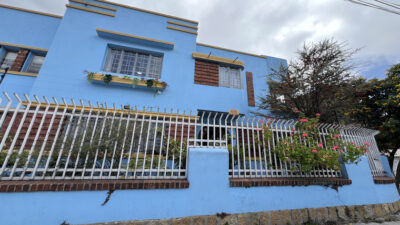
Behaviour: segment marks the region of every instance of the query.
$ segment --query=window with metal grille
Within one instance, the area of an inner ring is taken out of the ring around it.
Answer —
[[[1,61],[1,64],[0,69],[4,69],[8,67],[9,68],[11,69],[12,66],[16,58],[17,58],[18,52],[11,51],[7,51],[4,55],[4,56]]]
[[[222,87],[235,88],[240,89],[242,88],[241,69],[237,68],[226,67],[224,66],[219,66],[219,86]]]
[[[104,70],[108,72],[118,73],[130,75],[135,75],[145,77],[156,78],[160,78],[161,74],[162,61],[163,57],[161,55],[157,55],[116,48],[109,48],[106,61]]]
[[[26,72],[31,73],[39,73],[41,67],[43,63],[45,57],[40,55],[33,55]]]

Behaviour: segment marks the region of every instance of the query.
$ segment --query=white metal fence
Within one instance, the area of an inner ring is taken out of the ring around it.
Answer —
[[[0,113],[0,180],[81,179],[170,179],[187,177],[188,146],[207,147],[226,147],[229,151],[229,177],[341,177],[340,172],[322,168],[316,168],[310,173],[302,173],[291,169],[291,165],[280,160],[273,150],[277,142],[286,137],[295,126],[295,121],[274,119],[270,121],[270,127],[273,132],[272,140],[263,140],[264,131],[257,117],[250,118],[224,113],[200,111],[198,116],[185,112],[160,110],[151,108],[145,109],[118,107],[110,107],[106,104],[84,104],[81,100],[78,105],[72,100],[70,104],[64,99],[59,103],[54,97],[51,102],[45,96],[42,102],[36,97],[30,99],[27,95],[23,101],[17,94],[15,102],[4,92],[5,98]],[[333,127],[333,125],[319,124],[321,141],[329,129],[339,129],[344,139],[359,144],[366,142],[371,143],[370,151],[367,155],[374,176],[380,176],[384,174],[374,136],[376,131],[359,128]]]
[[[290,136],[296,126],[297,121],[293,120],[273,119],[228,115],[221,113],[217,113],[201,112],[200,123],[197,123],[200,138],[194,139],[194,144],[211,147],[227,146],[230,155],[229,170],[230,177],[242,178],[249,177],[340,177],[342,172],[320,167],[315,169],[309,173],[305,173],[293,168],[293,164],[280,160],[274,150],[278,142]],[[366,153],[373,176],[385,176],[385,172],[381,164],[380,155],[374,136],[377,132],[369,129],[354,127],[346,127],[330,124],[318,124],[319,140],[327,147],[326,137],[329,133],[329,130],[336,130],[340,132],[340,137],[346,142],[353,142],[357,145],[362,145],[366,142],[370,143],[369,152]],[[272,131],[272,139],[264,139],[265,130],[260,128],[268,121],[269,130]]]

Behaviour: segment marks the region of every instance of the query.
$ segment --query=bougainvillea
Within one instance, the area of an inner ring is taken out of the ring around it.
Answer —
[[[320,167],[324,167],[338,171],[342,163],[357,163],[365,152],[368,152],[369,143],[365,143],[361,145],[356,145],[355,143],[344,140],[337,129],[333,129],[324,134],[318,128],[318,123],[320,114],[317,113],[315,118],[306,118],[303,113],[299,113],[299,119],[295,126],[295,128],[291,129],[289,135],[285,138],[279,140],[273,150],[282,161],[290,165],[290,168],[295,171],[310,172],[315,168]],[[273,130],[271,128],[271,122],[263,123],[264,135],[265,141],[272,141]]]

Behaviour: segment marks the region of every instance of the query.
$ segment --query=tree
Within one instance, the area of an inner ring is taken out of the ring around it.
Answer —
[[[380,151],[389,155],[389,163],[391,168],[393,168],[394,157],[397,151],[400,147],[400,68],[400,63],[392,66],[387,72],[387,77],[381,80],[375,79],[370,80],[365,87],[365,92],[358,103],[349,114],[354,120],[359,122],[363,126],[381,131],[376,137],[376,138]],[[396,180],[398,185],[400,181],[400,166],[398,166]]]
[[[258,107],[263,110],[269,110],[274,114],[286,117],[295,117],[294,111],[298,110],[302,112],[308,117],[314,116],[317,113],[321,113],[321,122],[337,122],[338,116],[343,114],[346,110],[348,103],[350,83],[353,79],[351,71],[353,67],[349,62],[357,50],[346,49],[345,45],[334,40],[324,40],[314,44],[304,44],[303,48],[297,52],[298,59],[291,61],[287,66],[281,65],[279,69],[273,71],[268,76],[267,82],[269,87],[269,92],[264,96],[260,96],[260,103]]]

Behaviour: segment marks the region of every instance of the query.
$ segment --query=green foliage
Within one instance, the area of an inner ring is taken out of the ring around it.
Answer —
[[[149,88],[153,87],[153,83],[154,83],[152,79],[148,79],[150,80],[146,80],[147,89],[148,88]]]
[[[112,80],[113,78],[114,77],[110,74],[105,74],[107,75],[103,75],[103,79],[104,83],[108,85]]]
[[[319,120],[319,116],[312,118],[306,118],[303,113],[300,113],[298,122],[295,129],[293,129],[289,136],[279,141],[273,151],[276,153],[279,158],[290,165],[291,165],[291,169],[304,172],[309,172],[314,168],[321,166],[338,171],[340,168],[341,163],[357,163],[363,154],[368,151],[369,143],[364,143],[364,145],[358,146],[353,143],[344,141],[340,136],[339,132],[335,130],[330,130],[328,134],[321,138],[317,125]],[[263,129],[268,129],[268,124],[263,127]],[[263,138],[270,138],[268,136]]]
[[[389,161],[392,166],[396,150],[400,148],[400,139],[398,138],[400,135],[400,63],[392,66],[387,72],[387,77],[384,79],[373,79],[368,81],[364,81],[360,86],[362,87],[362,92],[355,92],[356,95],[360,96],[359,101],[355,102],[354,106],[347,113],[348,117],[352,118],[356,122],[373,129],[379,130],[380,132],[376,137],[379,148],[383,153],[389,153]]]
[[[139,79],[137,78],[133,78],[132,81],[132,86],[134,89],[137,85],[139,81]]]
[[[90,83],[92,81],[95,73],[93,72],[87,72],[87,79]]]

